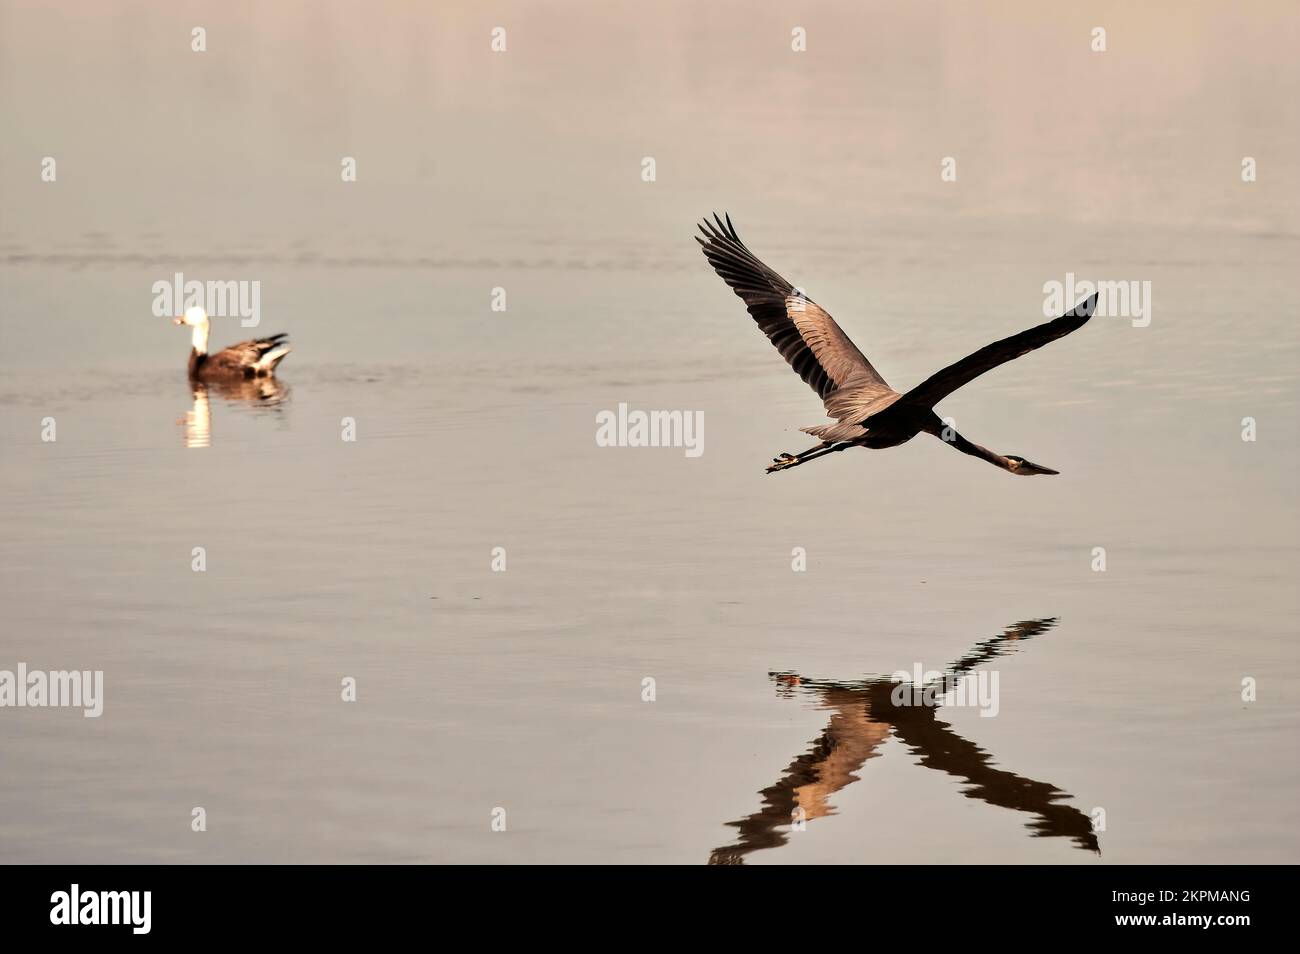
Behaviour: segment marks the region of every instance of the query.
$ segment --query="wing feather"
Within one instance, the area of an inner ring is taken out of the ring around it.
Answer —
[[[280,347],[287,347],[287,333],[280,333],[266,338],[252,339],[237,343],[211,355],[206,362],[208,366],[234,371],[255,368],[268,352]]]
[[[930,409],[941,399],[984,373],[1041,347],[1082,327],[1094,313],[1098,295],[1094,294],[1062,316],[986,346],[936,373],[919,385],[904,394],[901,401]]]
[[[728,215],[724,221],[715,214],[713,223],[706,220],[699,227],[705,238],[697,238],[709,263],[742,301],[759,327],[795,371],[831,407],[832,395],[842,391],[896,395],[828,313],[797,291],[793,285],[756,257],[740,239]]]

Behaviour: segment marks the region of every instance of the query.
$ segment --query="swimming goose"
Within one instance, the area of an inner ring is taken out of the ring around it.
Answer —
[[[202,307],[192,305],[184,314],[173,319],[174,324],[192,327],[192,347],[188,368],[190,379],[198,381],[218,381],[224,379],[265,377],[273,375],[278,364],[291,350],[291,346],[286,340],[287,334],[283,333],[264,338],[252,339],[235,344],[212,355],[207,354],[210,325],[209,316]]]

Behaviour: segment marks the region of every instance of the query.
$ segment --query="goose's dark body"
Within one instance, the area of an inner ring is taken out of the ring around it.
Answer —
[[[210,383],[272,377],[278,365],[292,350],[285,333],[240,342],[213,354],[208,354],[208,343],[210,332],[210,320],[202,307],[194,306],[172,320],[175,324],[192,328],[192,346],[188,363],[188,374],[191,382]]]
[[[1014,455],[1002,455],[969,441],[944,424],[934,411],[935,403],[980,375],[1080,328],[1092,317],[1097,295],[1092,296],[1064,315],[989,345],[936,373],[912,390],[901,393],[890,387],[827,312],[755,256],[739,238],[728,216],[725,221],[715,215],[712,223],[706,220],[700,227],[705,238],[696,237],[710,265],[742,300],[756,323],[800,377],[817,392],[834,423],[800,428],[821,439],[821,443],[798,455],[782,454],[767,470],[778,471],[851,447],[879,449],[897,446],[923,432],[935,435],[964,453],[975,456],[1018,475],[1059,473]]]
[[[287,348],[287,333],[281,333],[273,336],[241,342],[210,355],[192,348],[189,359],[188,372],[191,380],[205,382],[273,376],[275,368],[287,353],[282,353],[268,365],[264,363],[267,355],[279,347]]]

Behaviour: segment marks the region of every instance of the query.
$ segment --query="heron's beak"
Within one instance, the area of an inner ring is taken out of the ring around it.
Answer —
[[[175,316],[172,320],[173,324],[178,325],[184,325],[184,316]]]
[[[1020,466],[1022,471],[1029,475],[1060,475],[1058,471],[1027,461]]]

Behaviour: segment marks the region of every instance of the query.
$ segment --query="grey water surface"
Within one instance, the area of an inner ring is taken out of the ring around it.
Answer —
[[[0,862],[1187,863],[1300,861],[1297,407],[1298,20],[1293,4],[1114,4],[1095,11],[1029,3],[789,4],[103,4],[0,0],[0,598],[0,669],[103,670],[105,711],[0,707]],[[1024,481],[923,436],[890,451],[851,451],[768,477],[766,462],[814,443],[796,428],[824,421],[819,400],[784,364],[691,241],[695,221],[726,209],[750,248],[832,313],[890,383],[902,391],[977,348],[1044,320],[1044,283],[1081,278],[1151,282],[1150,323],[1100,315],[1075,334],[977,379],[938,406],[971,439],[1062,471]],[[274,388],[194,393],[184,375],[189,336],[153,313],[154,282],[191,279],[260,282],[260,325],[215,318],[213,345],[285,330],[295,344]],[[703,412],[703,450],[597,446],[596,414],[619,406]],[[890,673],[998,674],[998,714],[952,703],[918,712],[890,701]],[[496,25],[507,28],[507,52],[489,49]],[[1109,49],[1089,49],[1099,22]]]

